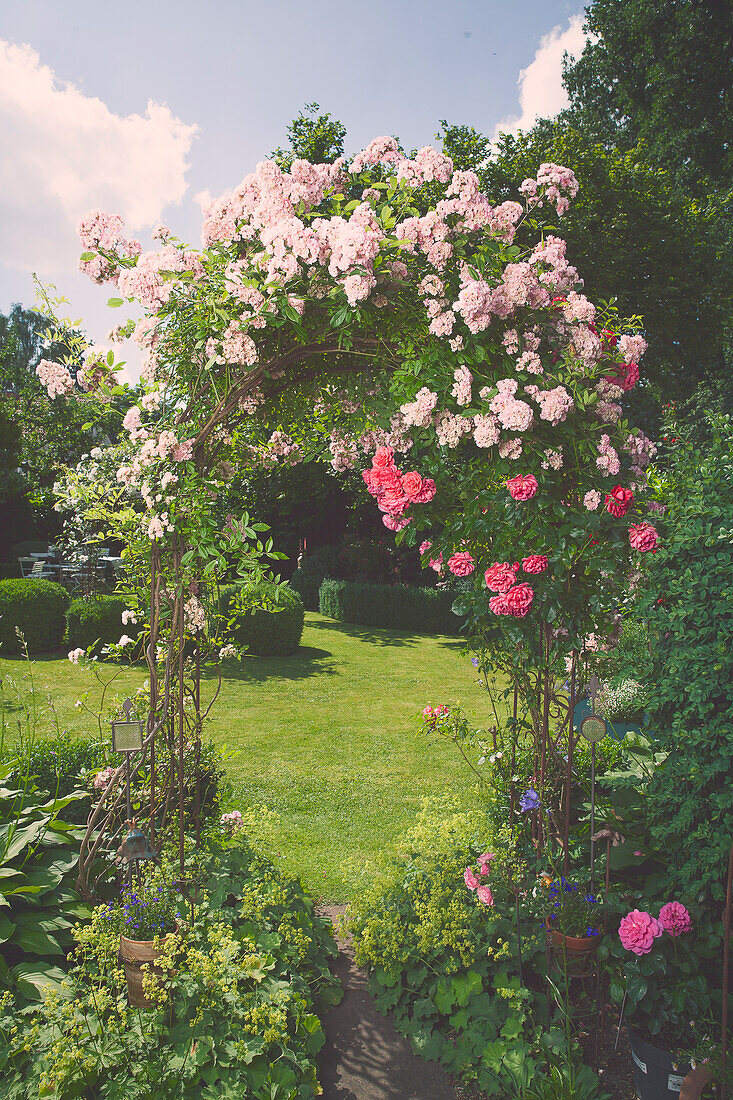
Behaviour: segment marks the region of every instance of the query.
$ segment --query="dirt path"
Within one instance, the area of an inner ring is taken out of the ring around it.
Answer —
[[[366,973],[356,966],[350,942],[339,941],[339,957],[333,968],[344,988],[344,999],[323,1019],[326,1041],[322,1055],[321,1076],[324,1100],[456,1100],[459,1096],[445,1072],[435,1063],[423,1061],[413,1053],[408,1039],[397,1032],[391,1019],[379,1013],[368,989]],[[318,910],[335,923],[345,910],[345,906],[322,906]]]

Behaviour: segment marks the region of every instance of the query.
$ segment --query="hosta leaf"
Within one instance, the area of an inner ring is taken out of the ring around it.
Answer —
[[[10,974],[18,991],[28,998],[40,1000],[45,989],[49,988],[60,992],[65,975],[63,971],[57,967],[51,965],[45,966],[39,963],[21,963],[11,969]]]

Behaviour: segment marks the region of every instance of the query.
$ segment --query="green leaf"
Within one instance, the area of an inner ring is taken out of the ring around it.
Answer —
[[[53,936],[37,928],[22,927],[18,926],[11,938],[12,942],[24,951],[42,956],[51,955],[66,955]]]
[[[35,963],[21,963],[11,969],[10,974],[18,991],[27,998],[31,999],[40,1000],[45,989],[62,990],[62,983],[65,978],[65,973],[56,966],[45,966]]]
[[[107,306],[115,308],[124,305],[124,299],[116,297],[113,297],[108,300]]]
[[[86,251],[81,254],[80,259],[81,261],[86,262],[92,260],[96,257],[96,253],[90,251]]]

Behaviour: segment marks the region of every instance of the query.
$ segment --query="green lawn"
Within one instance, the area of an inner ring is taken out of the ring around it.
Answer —
[[[490,708],[468,657],[460,655],[461,641],[452,638],[419,636],[343,625],[309,612],[299,654],[289,658],[249,658],[226,665],[222,692],[212,711],[207,731],[217,744],[238,751],[228,762],[234,790],[232,807],[256,807],[259,838],[321,899],[348,902],[371,877],[376,859],[412,821],[423,797],[465,791],[467,798],[475,798],[475,786],[455,749],[444,743],[430,745],[419,731],[418,714],[427,702],[461,701],[478,725],[490,724]],[[61,658],[34,661],[38,705],[47,708],[44,697],[52,694],[62,726],[76,733],[95,733],[94,722],[73,704],[89,682],[89,673]],[[125,670],[114,689],[120,696],[136,688],[146,677],[141,669]],[[4,661],[5,673],[23,675],[22,662]]]

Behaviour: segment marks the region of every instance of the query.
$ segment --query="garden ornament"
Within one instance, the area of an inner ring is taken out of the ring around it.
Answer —
[[[161,863],[159,857],[150,845],[148,839],[139,827],[135,818],[125,821],[128,832],[117,852],[116,863],[124,862],[129,866],[134,862],[139,862],[151,859],[157,863]]]

